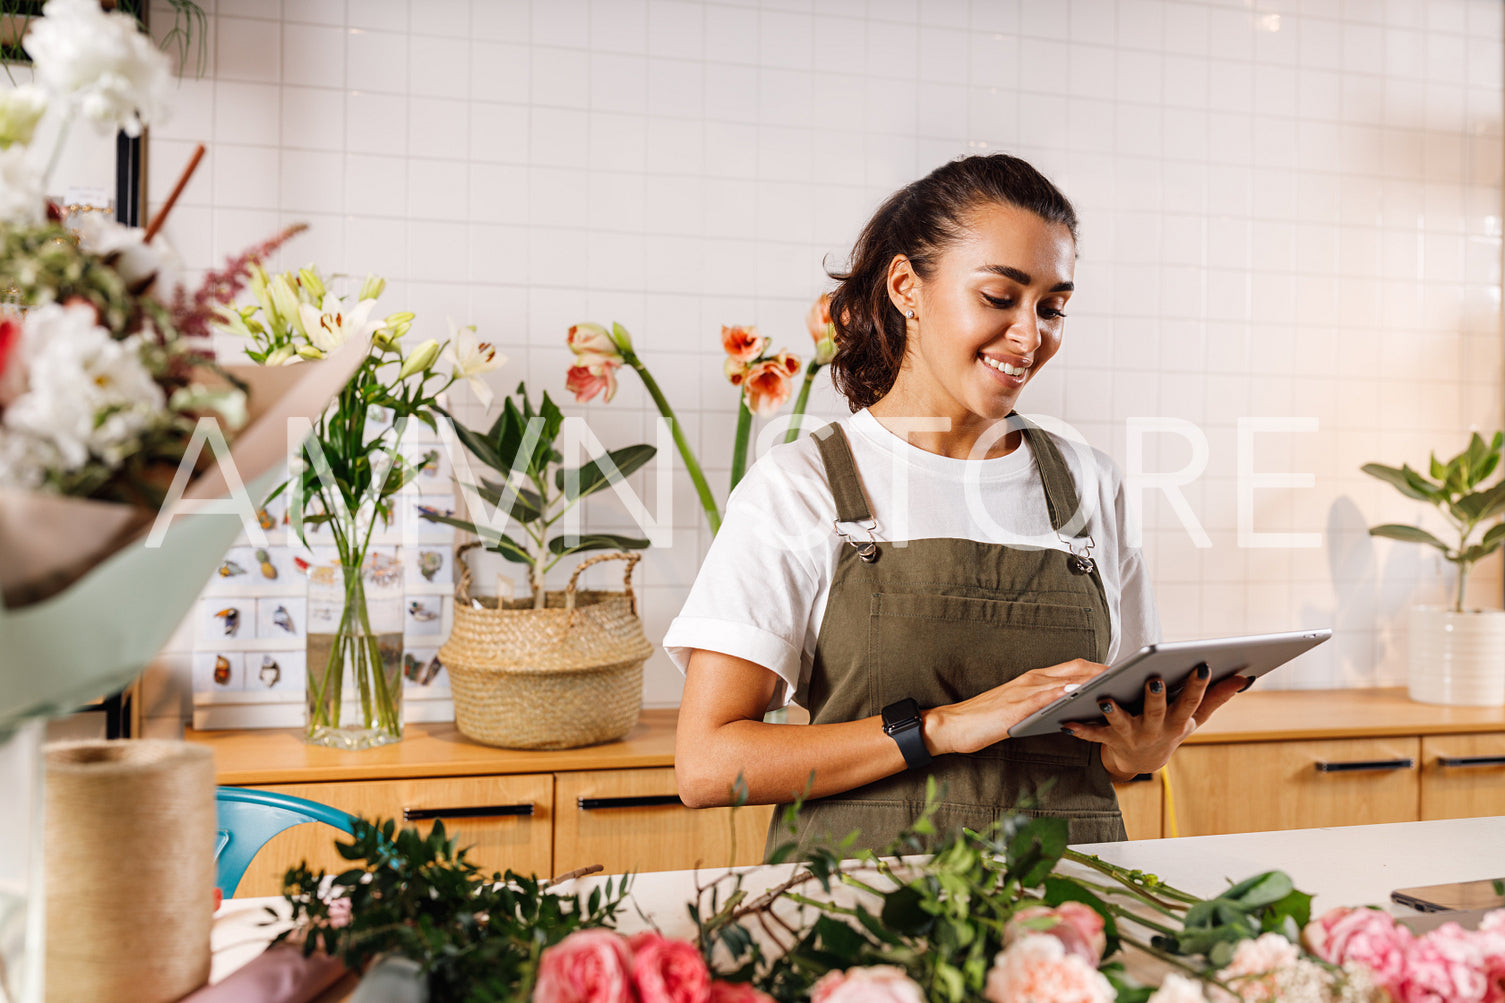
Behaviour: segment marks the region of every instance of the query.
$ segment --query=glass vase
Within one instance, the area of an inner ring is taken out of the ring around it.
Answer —
[[[311,565],[306,649],[307,663],[305,740],[311,744],[354,750],[374,747],[401,740],[403,727],[401,662],[403,650],[402,567],[398,559],[378,552],[364,562],[342,561]]]
[[[0,741],[0,790],[5,791],[6,810],[0,824],[0,997],[15,1003],[43,1003],[43,985],[45,954],[44,814],[44,762],[42,748],[46,727],[46,719],[35,719],[24,723]]]

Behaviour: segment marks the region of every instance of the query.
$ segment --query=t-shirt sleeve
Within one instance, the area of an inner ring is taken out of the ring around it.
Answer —
[[[1162,640],[1158,610],[1152,585],[1142,550],[1129,542],[1135,538],[1130,523],[1139,516],[1130,509],[1122,476],[1114,465],[1112,469],[1115,516],[1118,546],[1119,606],[1119,629],[1117,647],[1108,660],[1112,664],[1150,644]]]
[[[729,498],[722,524],[706,555],[683,608],[670,626],[662,642],[671,660],[684,673],[693,649],[711,650],[750,660],[773,671],[782,680],[770,706],[781,706],[799,689],[805,644],[821,587],[817,559],[829,546],[829,534],[817,530],[833,516],[820,511],[823,482],[797,444],[773,449],[754,465]]]

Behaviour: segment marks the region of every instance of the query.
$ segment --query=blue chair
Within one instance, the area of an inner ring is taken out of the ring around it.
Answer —
[[[351,816],[344,812],[316,802],[289,795],[238,787],[218,787],[216,792],[218,829],[215,855],[217,870],[216,883],[226,898],[233,897],[246,869],[258,851],[278,833],[297,825],[313,821],[321,822],[350,834],[353,830]]]

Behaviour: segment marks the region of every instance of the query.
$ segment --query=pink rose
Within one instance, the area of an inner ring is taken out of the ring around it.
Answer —
[[[1450,921],[1414,940],[1407,951],[1405,974],[1396,997],[1400,1003],[1482,1003],[1489,988],[1484,969],[1484,955],[1474,935]]]
[[[986,980],[983,995],[990,1003],[1110,1003],[1116,998],[1112,986],[1096,967],[1076,954],[1068,952],[1060,940],[1050,935],[1028,935],[1019,938],[997,956]]]
[[[919,986],[899,967],[887,965],[876,965],[865,967],[856,967],[843,971],[834,970],[823,975],[811,989],[811,1003],[925,1003],[924,995]]]
[[[743,380],[749,410],[762,417],[768,417],[775,413],[791,396],[789,373],[784,363],[776,358],[756,363],[747,369]]]
[[[723,326],[721,330],[722,346],[728,356],[740,362],[746,363],[758,358],[768,343],[768,339],[759,335],[755,326]]]
[[[1014,913],[1004,931],[1005,947],[1023,935],[1043,934],[1058,938],[1069,953],[1076,955],[1095,968],[1106,950],[1106,939],[1103,916],[1084,903],[1069,901],[1055,908],[1039,905],[1026,907]],[[1045,925],[1045,920],[1051,920],[1050,925]]]
[[[710,973],[698,949],[690,942],[666,939],[654,931],[635,935],[629,942],[633,953],[633,980],[640,1003],[709,1003],[711,984]]]
[[[539,974],[532,998],[535,1003],[635,1003],[632,988],[632,957],[625,939],[614,932],[602,929],[586,929],[570,934],[557,944],[545,950],[540,960]]]
[[[1338,966],[1350,961],[1362,965],[1372,973],[1376,982],[1395,995],[1405,971],[1406,952],[1414,937],[1409,929],[1395,922],[1389,914],[1375,909],[1335,908],[1308,924],[1303,933],[1303,939],[1311,952],[1323,960]]]
[[[771,997],[759,991],[749,984],[713,981],[710,988],[709,1003],[774,1003]]]

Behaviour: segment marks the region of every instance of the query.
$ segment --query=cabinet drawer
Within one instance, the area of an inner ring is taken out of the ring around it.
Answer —
[[[1162,834],[1162,784],[1156,774],[1147,780],[1138,780],[1124,784],[1116,784],[1115,788],[1127,831],[1129,840],[1160,838]]]
[[[1188,745],[1177,750],[1170,765],[1181,836],[1410,821],[1419,819],[1419,738],[1404,737],[1366,739]]]
[[[678,801],[673,768],[562,772],[555,777],[554,861],[556,874],[592,864],[601,864],[607,873],[658,871],[760,863],[772,806],[691,810]]]
[[[1505,815],[1505,733],[1426,736],[1422,741],[1421,816],[1423,820]]]
[[[486,872],[510,869],[522,874],[551,875],[553,778],[550,774],[279,785],[267,785],[260,789],[307,798],[367,818],[397,818],[399,826],[411,825],[426,833],[432,828],[434,814],[442,818],[446,832],[470,850],[467,857]],[[307,860],[312,868],[337,873],[350,867],[333,849],[339,833],[319,822],[292,827],[275,837],[257,854],[235,894],[240,897],[279,894],[283,873],[300,860]],[[531,814],[501,814],[522,805],[531,805]],[[405,822],[404,812],[427,816]]]

